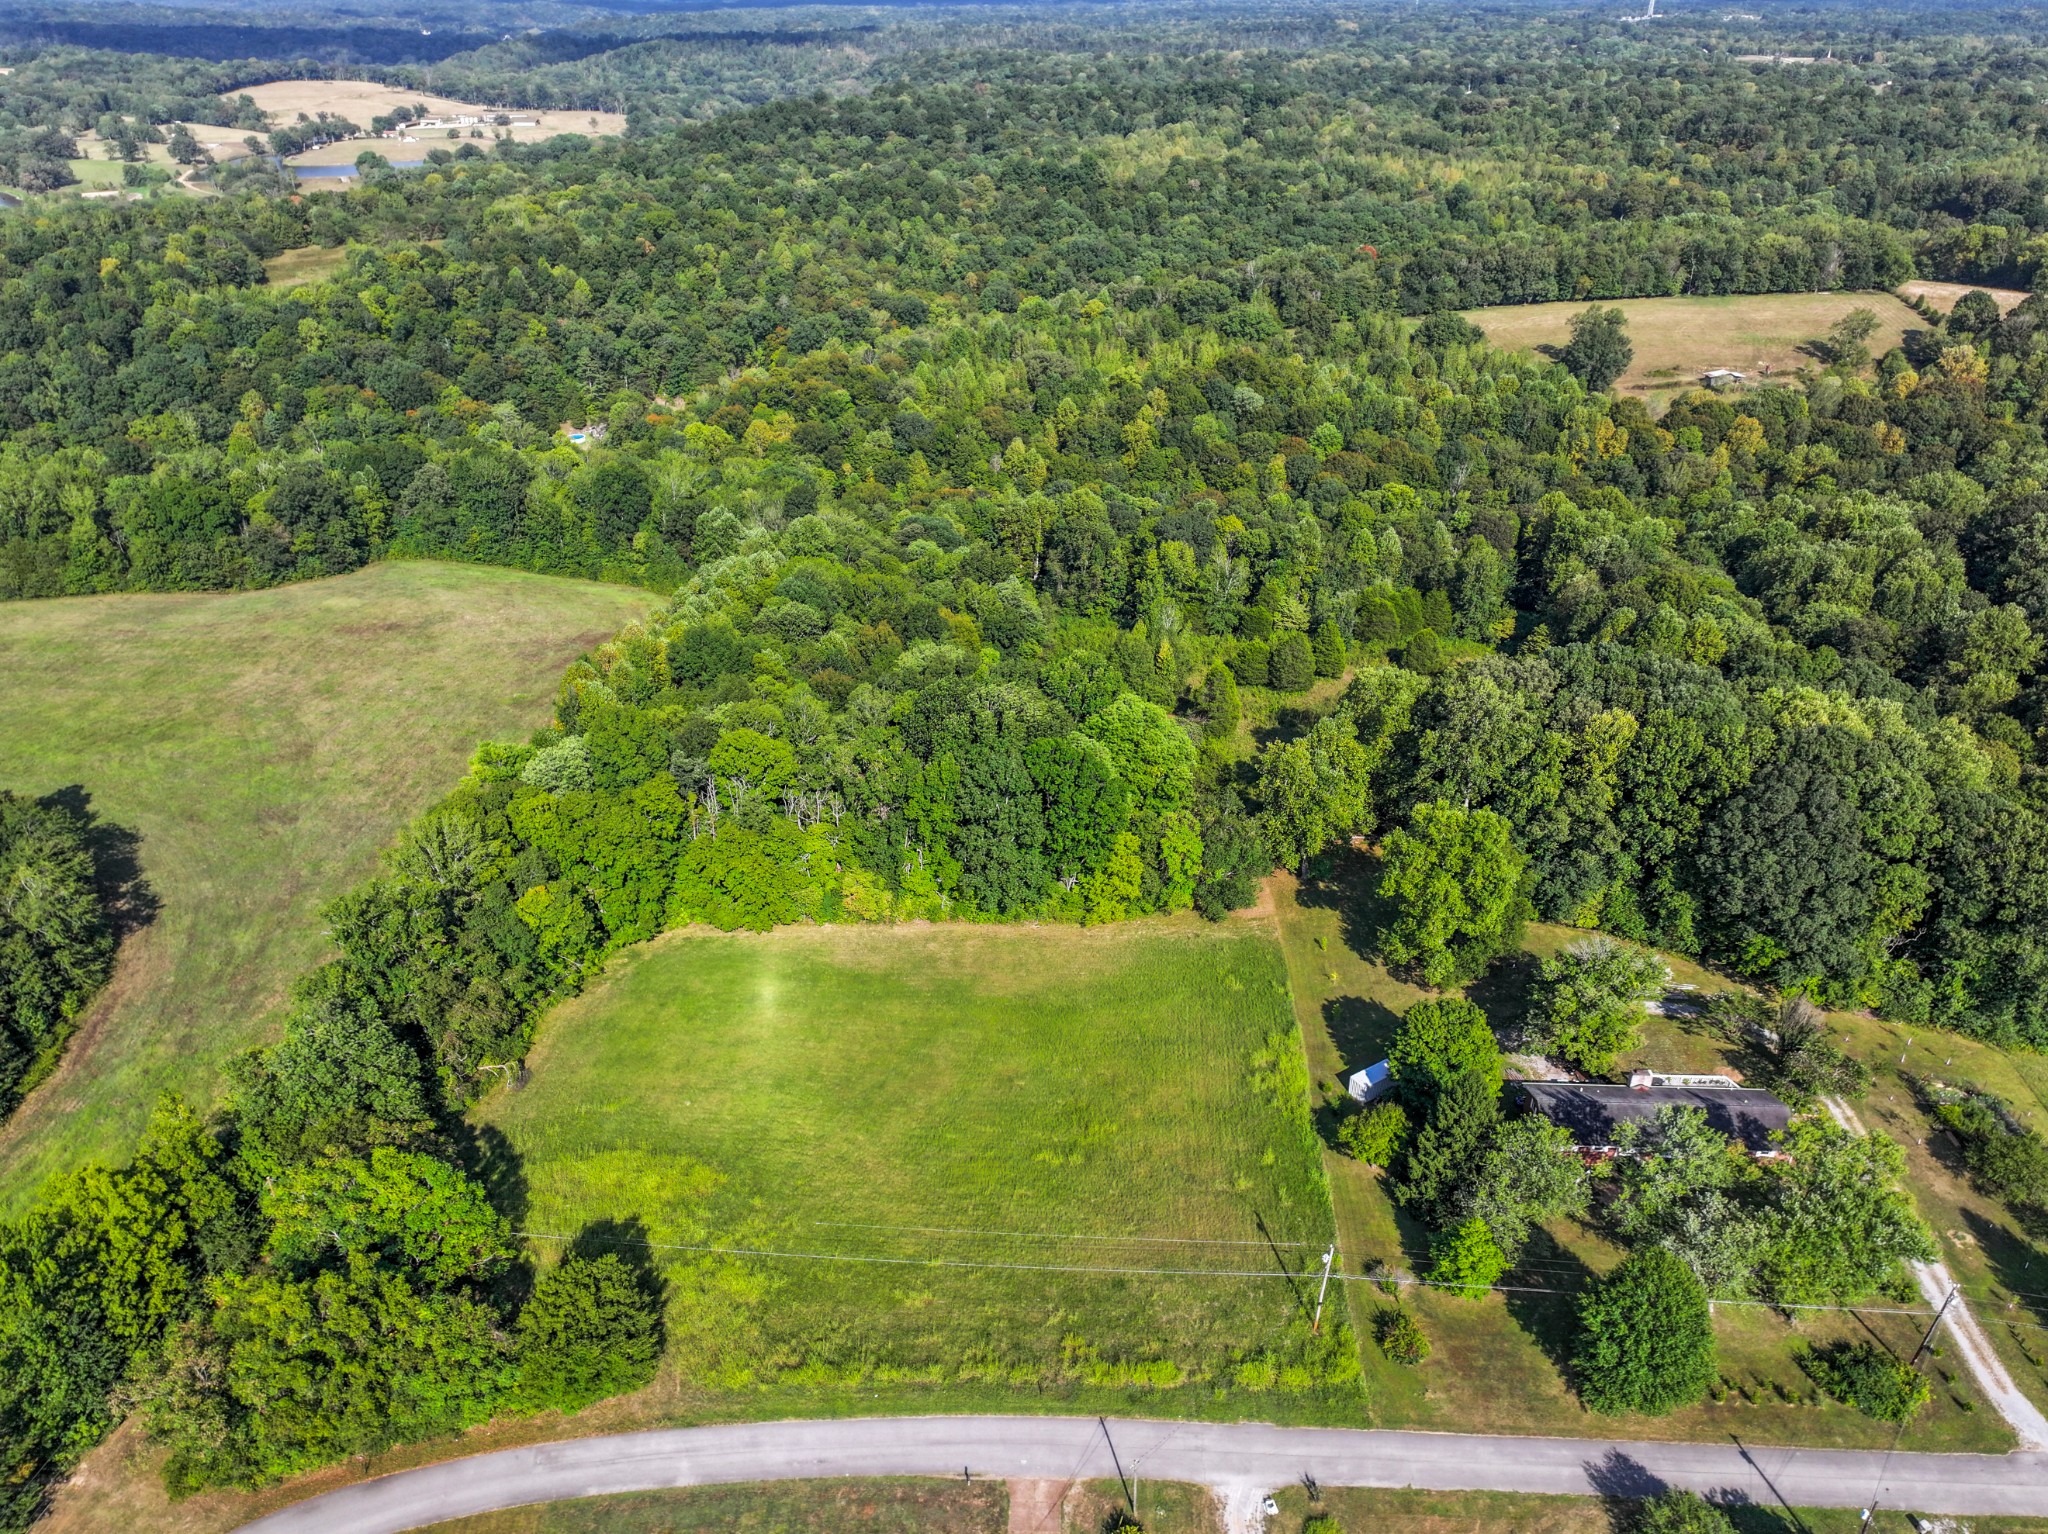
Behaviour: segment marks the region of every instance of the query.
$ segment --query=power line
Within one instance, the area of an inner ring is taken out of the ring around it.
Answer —
[[[1010,1271],[1086,1275],[1225,1278],[1244,1279],[1300,1279],[1304,1273],[1285,1269],[1255,1270],[1228,1268],[1159,1268],[1070,1264],[1037,1264],[956,1258],[815,1252],[709,1244],[665,1243],[630,1237],[606,1237],[612,1241],[655,1249],[739,1257],[868,1265],[937,1267],[976,1271]],[[1495,1284],[1483,1286],[1442,1282],[1401,1274],[1332,1274],[1333,1279],[1348,1283],[1391,1283],[1404,1287],[1454,1289],[1463,1292],[1482,1287],[1491,1292],[1570,1296],[1584,1291],[1529,1285]],[[1927,1317],[1935,1313],[1928,1309],[1815,1304],[1739,1299],[1719,1299],[1714,1304],[1775,1309]],[[580,1238],[560,1233],[513,1231],[523,1238],[570,1242]]]
[[[926,1234],[1002,1237],[1064,1241],[1087,1241],[1120,1244],[1149,1244],[1194,1245],[1255,1248],[1273,1246],[1296,1248],[1315,1248],[1320,1242],[1231,1240],[1216,1238],[1170,1238],[1072,1233],[1023,1232],[971,1227],[941,1227],[894,1225],[857,1222],[814,1221],[817,1227]]]

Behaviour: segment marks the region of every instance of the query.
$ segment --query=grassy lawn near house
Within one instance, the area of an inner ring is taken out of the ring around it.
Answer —
[[[289,986],[323,951],[319,907],[369,873],[400,826],[454,783],[480,739],[523,734],[547,720],[563,665],[653,601],[641,591],[472,566],[389,562],[343,577],[251,593],[106,596],[0,603],[0,785],[35,795],[79,787],[102,820],[140,835],[139,864],[161,907],[157,919],[126,940],[111,984],[89,1012],[58,1070],[0,1130],[0,1216],[19,1209],[51,1173],[126,1153],[162,1090],[210,1100],[225,1060],[264,1039],[277,1020]]]
[[[1746,1441],[1882,1448],[1894,1429],[1820,1397],[1794,1360],[1797,1346],[1875,1334],[1898,1350],[1912,1351],[1925,1320],[1880,1312],[1897,1308],[1882,1300],[1858,1314],[1807,1311],[1788,1321],[1759,1306],[1717,1306],[1717,1331],[1726,1397],[1662,1417],[1599,1417],[1583,1411],[1567,1387],[1561,1367],[1571,1347],[1577,1290],[1621,1259],[1619,1250],[1589,1226],[1564,1220],[1540,1235],[1503,1292],[1475,1302],[1410,1287],[1402,1293],[1435,1344],[1433,1356],[1418,1368],[1393,1365],[1369,1340],[1374,1312],[1393,1299],[1372,1282],[1347,1285],[1375,1426],[1662,1439],[1714,1439],[1737,1433]],[[1374,864],[1365,854],[1333,856],[1326,877],[1299,881],[1284,875],[1275,880],[1276,910],[1324,1129],[1335,1126],[1334,1101],[1349,1071],[1382,1058],[1405,1009],[1427,993],[1401,982],[1368,957],[1380,922],[1373,902]],[[1426,1261],[1426,1234],[1395,1209],[1378,1173],[1329,1148],[1324,1150],[1346,1272],[1417,1272]],[[2002,1451],[2012,1437],[1959,1372],[1906,1432],[1905,1444],[1931,1450]],[[1570,928],[1532,926],[1523,962],[1508,961],[1471,990],[1498,1023],[1516,1016],[1532,959],[1586,935]],[[1646,1038],[1640,1057],[1666,1067],[1709,1068],[1722,1058],[1715,1043],[1662,1024]],[[1933,1224],[1942,1224],[1916,1166],[1914,1191]],[[1678,965],[1677,979],[1721,985],[1695,966]]]
[[[1328,1197],[1306,1112],[1284,970],[1267,921],[1244,918],[1217,928],[1188,917],[1092,929],[1017,927],[790,928],[759,936],[680,931],[618,957],[602,982],[547,1021],[531,1060],[530,1084],[489,1101],[478,1115],[521,1168],[524,1230],[568,1236],[597,1224],[651,1243],[672,1284],[670,1362],[641,1407],[650,1420],[774,1399],[791,1416],[907,1399],[936,1409],[1050,1407],[1358,1421],[1355,1391],[1315,1391],[1290,1370],[1303,1344],[1300,1286],[1289,1278],[1236,1276],[1308,1269],[1331,1230]],[[704,1244],[808,1255],[732,1257],[687,1251]]]

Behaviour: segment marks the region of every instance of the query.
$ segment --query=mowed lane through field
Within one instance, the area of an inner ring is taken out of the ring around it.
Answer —
[[[654,600],[643,591],[464,565],[393,562],[336,579],[239,594],[121,595],[0,604],[0,785],[36,795],[79,786],[102,818],[140,834],[140,864],[162,909],[154,922],[127,939],[112,984],[89,1013],[57,1073],[0,1130],[0,1214],[18,1210],[50,1174],[128,1151],[162,1090],[210,1100],[223,1062],[269,1035],[293,979],[321,955],[320,906],[364,876],[403,823],[455,783],[480,739],[524,734],[547,719],[564,665]]]

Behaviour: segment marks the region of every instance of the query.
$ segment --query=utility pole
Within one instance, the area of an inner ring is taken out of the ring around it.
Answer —
[[[1320,1335],[1320,1317],[1329,1284],[1334,1258],[1334,1240],[1324,1254],[1321,1283],[1312,1323],[1312,1334]]]
[[[1959,1286],[1953,1286],[1937,1312],[1918,1349],[1909,1362],[1908,1368],[1916,1368],[1929,1347],[1947,1312],[1959,1293]]]
[[[1908,1369],[1916,1369],[1930,1346],[1949,1309],[1960,1293],[1959,1286],[1953,1286],[1936,1313],[1918,1348],[1908,1364]],[[1874,1516],[1879,1506],[1878,1496],[1874,1495],[1871,1504],[1861,1512],[1860,1526],[1864,1534],[1869,1534],[1874,1527]],[[1881,1493],[1884,1474],[1892,1454],[1896,1452],[1906,1424],[1902,1421],[1880,1469],[1877,1492]]]

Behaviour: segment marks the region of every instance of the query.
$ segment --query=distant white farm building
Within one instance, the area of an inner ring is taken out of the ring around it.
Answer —
[[[1354,1101],[1362,1105],[1373,1102],[1391,1088],[1393,1078],[1389,1060],[1382,1060],[1354,1072],[1347,1084],[1348,1093]]]
[[[1727,368],[1715,368],[1706,371],[1702,376],[1704,382],[1708,387],[1716,389],[1741,385],[1746,382],[1747,375],[1740,371]]]

